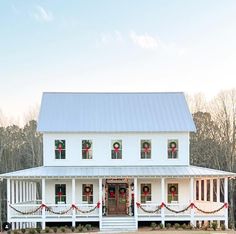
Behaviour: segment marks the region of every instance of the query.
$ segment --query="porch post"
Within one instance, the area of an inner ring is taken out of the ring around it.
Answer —
[[[22,202],[22,181],[19,181],[19,202]]]
[[[137,203],[136,205],[137,201],[138,197],[137,198],[138,189],[137,178],[134,178],[134,214],[136,226],[136,230],[138,230],[138,214]]]
[[[11,204],[14,204],[15,202],[15,188],[14,190],[15,181],[13,180],[11,180]]]
[[[226,229],[228,229],[228,179],[226,176],[224,179],[224,203],[226,203],[227,205],[227,207],[225,207],[225,225]]]
[[[22,180],[23,185],[23,189],[22,198],[22,202],[25,202],[26,201],[25,190],[26,187],[25,184],[27,182],[23,181]]]
[[[45,204],[45,194],[46,196],[45,191],[45,178],[42,178],[42,204]],[[45,230],[45,223],[46,225],[45,218],[45,207],[43,207],[42,210],[42,229]]]
[[[99,200],[100,204],[99,213],[99,227],[101,231],[102,228],[102,208],[103,210],[102,198],[103,194],[102,196],[102,178],[99,178]]]
[[[72,204],[75,205],[75,180],[76,179],[72,178]],[[72,211],[72,226],[75,227],[76,225],[76,214],[75,216],[76,213],[74,208]]]
[[[165,179],[163,176],[161,179],[161,200],[164,204],[165,202]],[[161,209],[161,222],[163,225],[164,227],[165,225],[165,209],[163,206]]]
[[[194,179],[192,176],[190,179],[190,202],[193,203],[194,201]],[[191,207],[191,223],[195,228],[196,224],[194,217],[194,207]]]
[[[11,181],[10,183],[10,179],[7,179],[7,222],[11,223],[9,222],[11,222],[10,217],[11,217],[10,212],[10,206],[9,206],[11,203],[10,198],[11,200],[11,193],[10,195],[11,190],[10,185]]]

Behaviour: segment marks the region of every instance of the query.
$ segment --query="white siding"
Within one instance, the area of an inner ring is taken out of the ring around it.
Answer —
[[[62,133],[44,133],[44,166],[113,166],[128,165],[132,166],[145,165],[189,165],[189,132],[183,133],[132,133],[124,133],[116,134],[108,133],[96,134]],[[151,159],[140,159],[140,141],[143,139],[151,139],[152,143],[152,155]],[[179,148],[178,159],[168,159],[167,154],[167,145],[168,139],[178,139],[179,143]],[[83,139],[93,140],[93,160],[88,160],[82,159],[82,149],[81,144]],[[57,139],[62,140],[66,140],[66,159],[63,160],[59,159],[55,159],[55,155],[54,148],[55,150],[54,141]],[[111,159],[111,140],[122,140],[122,159]]]

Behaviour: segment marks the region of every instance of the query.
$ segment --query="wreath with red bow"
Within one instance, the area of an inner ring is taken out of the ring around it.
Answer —
[[[91,145],[90,141],[84,141],[83,145],[83,149],[84,148],[87,153],[88,151],[91,147]]]
[[[84,189],[84,193],[88,196],[91,192],[92,190],[90,186],[85,186]]]
[[[150,143],[146,141],[144,142],[143,142],[142,146],[144,150],[145,153],[148,153],[150,150]]]
[[[176,142],[173,141],[169,143],[169,149],[171,152],[175,152],[177,147],[177,146]]]
[[[172,197],[174,197],[177,191],[177,190],[176,186],[172,185],[171,187],[170,185],[169,192],[171,193]]]
[[[113,198],[115,197],[115,193],[114,189],[110,189],[109,192],[110,197]]]
[[[113,145],[114,150],[116,153],[119,152],[120,147],[120,143],[119,142],[115,142]]]
[[[124,196],[126,192],[126,188],[120,188],[119,191],[120,195]]]
[[[143,192],[146,197],[149,193],[150,191],[150,190],[148,186],[144,186],[143,188]]]

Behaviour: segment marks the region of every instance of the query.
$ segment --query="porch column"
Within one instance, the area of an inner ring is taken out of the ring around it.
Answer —
[[[45,194],[46,196],[45,191],[45,178],[42,178],[42,204],[45,204]],[[42,229],[45,230],[45,223],[46,225],[45,218],[45,207],[43,207],[42,210]]]
[[[226,178],[228,177],[224,178],[224,203],[228,204],[228,178]],[[225,207],[225,226],[227,230],[228,228],[228,207],[229,206]]]
[[[29,183],[30,182],[26,181],[26,201],[29,201]]]
[[[210,179],[210,202],[213,202],[213,188],[214,190],[213,186],[214,188],[213,183],[213,179]]]
[[[19,181],[19,202],[22,202],[22,181]]]
[[[194,203],[194,179],[192,176],[190,179],[190,202],[193,203]],[[194,217],[194,208],[191,207],[191,224],[194,226],[196,226],[196,223]]]
[[[102,225],[102,210],[103,206],[102,201],[102,195],[103,197],[102,192],[102,178],[99,178],[99,200],[100,204],[99,213],[99,227],[101,231]]]
[[[164,204],[165,202],[165,179],[163,176],[161,179],[161,200]],[[164,227],[165,225],[165,212],[164,214],[165,209],[163,206],[161,209],[161,222],[163,225]]]
[[[76,203],[75,198],[75,180],[73,177],[72,182],[72,204],[76,205],[75,204],[75,201]],[[76,225],[76,212],[74,208],[72,211],[72,226],[75,227]]]
[[[137,195],[138,191],[137,178],[134,178],[134,214],[136,225],[136,230],[138,230],[138,214],[137,203],[136,205],[137,201],[137,197],[138,199]]]
[[[21,182],[23,183],[23,189],[22,198],[22,202],[25,202],[26,201],[25,190],[25,186],[26,188],[25,184],[26,182],[25,181]]]
[[[15,181],[13,180],[11,180],[11,204],[14,204],[15,202],[15,186],[14,188],[15,184]]]
[[[11,216],[10,213],[10,207],[9,206],[11,202],[10,200],[11,198],[11,193],[10,195],[11,189],[11,183],[10,179],[7,179],[7,222],[11,223],[9,222],[11,222],[10,217]]]

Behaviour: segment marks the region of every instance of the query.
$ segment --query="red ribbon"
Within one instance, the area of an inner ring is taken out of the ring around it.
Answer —
[[[145,191],[144,194],[146,196],[150,193],[147,191]]]
[[[139,208],[141,205],[140,203],[136,202],[137,207]]]
[[[61,190],[59,193],[58,191],[58,195],[61,199],[62,194]]]
[[[193,209],[195,206],[195,204],[193,203],[190,204],[191,209]]]
[[[163,201],[160,206],[162,207],[160,208],[164,208],[165,207],[165,203]]]
[[[151,150],[147,147],[145,147],[144,150],[145,153],[147,153]]]
[[[100,208],[100,204],[101,204],[98,200],[97,205],[97,206],[95,207]]]
[[[58,147],[58,151],[61,153],[63,149],[62,146],[62,144],[59,144]]]
[[[119,148],[118,147],[114,147],[114,150],[117,154],[119,152]]]
[[[224,207],[227,208],[228,208],[228,203],[224,203]]]
[[[88,153],[89,149],[89,147],[87,145],[85,148],[86,153]]]

